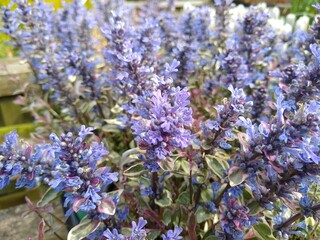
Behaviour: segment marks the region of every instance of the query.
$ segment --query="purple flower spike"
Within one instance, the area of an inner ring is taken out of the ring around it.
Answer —
[[[140,148],[146,150],[145,161],[145,166],[155,171],[158,169],[157,162],[163,160],[173,152],[177,148],[184,148],[190,145],[190,142],[193,137],[190,131],[185,128],[190,126],[192,122],[192,110],[188,106],[190,103],[189,96],[190,96],[186,89],[181,90],[176,90],[171,93],[161,92],[160,90],[154,91],[151,100],[142,106],[136,104],[135,108],[137,113],[141,112],[141,107],[145,113],[141,120],[133,121],[132,129]]]

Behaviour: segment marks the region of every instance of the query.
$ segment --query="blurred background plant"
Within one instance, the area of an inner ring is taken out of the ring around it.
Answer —
[[[316,4],[317,1],[315,0],[291,0],[291,7],[290,12],[297,15],[301,16],[302,15],[313,15],[317,13],[315,9],[315,8],[312,7],[312,5]]]

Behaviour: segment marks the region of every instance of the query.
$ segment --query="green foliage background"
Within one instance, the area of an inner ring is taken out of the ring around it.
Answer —
[[[291,0],[291,13],[298,14],[296,15],[301,15],[316,14],[316,11],[314,7],[311,6],[317,2],[317,0]]]

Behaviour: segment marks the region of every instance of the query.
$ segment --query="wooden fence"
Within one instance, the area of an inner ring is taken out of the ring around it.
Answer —
[[[21,112],[21,108],[13,102],[17,95],[22,93],[22,88],[25,83],[29,81],[32,76],[29,68],[27,64],[22,62],[20,58],[8,58],[6,59],[0,59],[0,126],[6,126],[24,123],[31,121],[31,117],[27,114]]]

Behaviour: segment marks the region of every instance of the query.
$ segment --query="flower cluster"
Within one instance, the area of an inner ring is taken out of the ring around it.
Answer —
[[[108,75],[109,82],[116,93],[115,98],[123,97],[123,103],[128,103],[133,98],[142,94],[143,91],[150,88],[149,83],[150,78],[154,71],[153,65],[156,65],[155,55],[160,45],[156,22],[151,19],[146,19],[144,23],[137,32],[134,32],[131,25],[121,16],[125,13],[119,10],[119,12],[114,12],[109,24],[103,28],[103,32],[108,41],[108,45],[104,53],[107,62],[109,62],[112,67],[111,71]],[[137,40],[133,40],[134,37]]]
[[[251,7],[248,11],[235,27],[235,33],[231,35],[226,44],[226,48],[239,55],[237,62],[238,62],[235,66],[231,65],[234,69],[235,73],[239,71],[240,75],[237,81],[241,81],[241,85],[237,85],[240,87],[251,86],[252,89],[257,81],[265,84],[267,79],[268,67],[265,62],[269,62],[272,58],[272,52],[274,44],[272,40],[275,38],[275,34],[268,24],[268,16],[263,10],[256,7]],[[246,72],[246,76],[242,74]]]
[[[158,162],[163,160],[173,152],[177,148],[185,148],[190,145],[192,137],[191,131],[185,128],[190,126],[192,122],[192,111],[189,106],[190,102],[189,98],[189,94],[186,89],[176,89],[171,92],[173,93],[163,92],[160,90],[154,91],[149,101],[144,101],[144,109],[137,109],[138,112],[143,111],[145,115],[139,115],[143,118],[133,121],[132,129],[138,143],[139,148],[146,151],[146,155],[142,157],[146,167],[150,169],[153,173],[159,169]]]
[[[218,105],[214,108],[217,112],[217,116],[214,121],[210,120],[210,119],[201,123],[202,134],[204,139],[203,147],[208,148],[212,150],[216,147],[219,147],[223,149],[229,149],[233,147],[227,142],[234,138],[233,130],[240,116],[244,116],[246,112],[248,112],[253,102],[247,101],[246,96],[243,89],[234,89],[231,84],[228,89],[231,93],[230,101],[225,100],[223,105]]]
[[[21,57],[27,60],[34,74],[33,80],[36,84],[40,85],[43,92],[48,94],[51,102],[59,106],[58,113],[62,115],[71,117],[71,119],[76,118],[83,124],[87,123],[83,118],[79,116],[79,108],[84,107],[86,101],[90,101],[94,98],[96,102],[100,100],[101,92],[103,88],[103,79],[98,77],[94,71],[100,60],[94,57],[95,52],[94,47],[97,43],[94,39],[91,33],[96,23],[92,16],[83,5],[78,1],[64,4],[64,8],[54,11],[51,5],[42,1],[37,1],[32,5],[24,1],[12,1],[11,5],[4,8],[3,23],[3,27],[2,31],[9,35],[12,40],[12,45],[16,48],[21,49],[20,53]],[[11,11],[13,3],[18,7]]]
[[[246,127],[246,139],[242,148],[242,152],[243,159],[239,160],[239,166],[248,172],[248,183],[253,194],[256,200],[260,202],[265,208],[269,209],[274,207],[273,203],[277,198],[276,196],[291,200],[295,198],[292,194],[293,190],[300,191],[297,186],[306,179],[315,174],[317,175],[320,170],[316,167],[319,162],[318,151],[318,134],[316,129],[318,129],[318,118],[319,106],[315,102],[305,105],[305,109],[300,109],[290,118],[288,118],[290,109],[288,103],[283,100],[284,96],[279,94],[276,107],[277,108],[276,117],[268,122],[261,122],[259,126],[251,123],[250,119],[240,118],[239,125]]]
[[[54,133],[50,135],[51,144],[39,144],[34,148],[26,143],[22,145],[19,144],[18,135],[14,132],[6,136],[6,141],[0,146],[1,166],[1,189],[8,184],[11,178],[18,175],[19,177],[16,184],[17,187],[26,187],[30,188],[34,187],[40,182],[47,184],[56,191],[65,193],[65,206],[73,206],[67,213],[68,217],[73,211],[77,212],[81,210],[86,212],[90,218],[101,219],[105,219],[110,215],[114,215],[116,210],[116,205],[119,200],[119,196],[115,194],[112,198],[105,191],[108,186],[118,180],[118,173],[111,173],[109,167],[98,167],[98,161],[108,153],[102,144],[95,143],[90,147],[84,142],[84,138],[88,135],[92,133],[93,128],[86,128],[82,126],[77,138],[74,138],[72,133],[62,134],[59,139]]]
[[[50,176],[50,168],[48,168],[46,159],[44,157],[45,152],[41,146],[36,146],[34,150],[33,147],[27,143],[20,143],[18,134],[15,131],[5,136],[5,141],[0,147],[0,189],[2,189],[7,185],[8,185],[11,178],[19,175],[16,185],[17,188],[25,187],[32,188],[36,186],[38,182],[43,180],[49,176]]]
[[[16,158],[20,158],[20,154],[17,150],[18,141],[16,132],[14,132],[9,135],[6,135],[5,140],[5,142],[1,145],[0,150],[0,156],[1,160],[0,165],[1,169],[0,174],[1,172],[0,185],[0,189],[3,189],[7,184],[8,186],[11,177],[15,175],[20,173],[22,170],[21,164],[18,162],[16,162]]]
[[[127,240],[132,239],[141,240],[145,239],[146,235],[146,231],[144,228],[147,223],[147,221],[141,217],[140,217],[137,223],[133,221],[132,224],[132,231],[131,236],[125,236],[121,234],[120,235],[116,229],[111,230],[107,229],[103,234],[107,239],[114,240],[112,239],[119,240]],[[162,235],[162,239],[165,240],[176,240],[183,239],[180,235],[181,231],[182,233],[182,228],[175,226],[174,230],[170,230],[165,234]]]
[[[214,3],[216,11],[216,15],[215,17],[216,19],[214,23],[215,25],[215,38],[220,41],[221,39],[221,43],[224,44],[225,44],[226,38],[227,38],[229,33],[228,32],[228,24],[229,15],[228,17],[230,7],[233,1],[234,0],[215,0]]]
[[[83,125],[76,139],[71,132],[64,134],[59,138],[54,134],[49,135],[52,144],[48,146],[48,158],[52,157],[53,167],[52,176],[52,180],[47,184],[57,191],[66,192],[65,206],[72,203],[72,207],[67,213],[69,216],[73,211],[77,212],[81,210],[88,213],[89,218],[106,219],[110,215],[114,215],[116,210],[116,205],[119,200],[117,195],[115,199],[107,196],[104,192],[107,187],[112,183],[118,180],[118,173],[111,173],[109,167],[97,167],[99,160],[108,153],[102,144],[95,143],[89,147],[83,140],[87,135],[92,133],[93,128],[85,128]]]
[[[245,229],[247,229],[251,227],[251,225],[256,223],[256,219],[255,218],[248,215],[248,213],[249,209],[244,206],[239,205],[239,201],[235,198],[230,198],[232,197],[225,196],[224,203],[224,209],[221,215],[221,217],[220,221],[222,222],[221,225],[222,230],[227,234],[227,236],[232,238],[233,239],[243,239]]]

